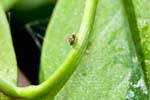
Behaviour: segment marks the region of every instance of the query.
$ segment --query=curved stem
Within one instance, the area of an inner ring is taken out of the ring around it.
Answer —
[[[70,77],[77,67],[79,63],[81,58],[82,58],[83,54],[85,51],[88,43],[88,39],[90,35],[95,18],[95,14],[96,10],[97,0],[86,0],[86,1],[83,18],[81,24],[78,34],[77,40],[71,51],[69,53],[66,59],[62,65],[58,68],[50,78],[41,84],[36,86],[30,86],[21,88],[19,87],[13,87],[15,90],[16,91],[11,94],[10,94],[7,92],[9,95],[21,98],[33,99],[34,98],[39,98],[44,95],[48,94],[49,96],[49,98],[53,98],[59,91],[64,85]],[[6,93],[5,90],[4,92]]]

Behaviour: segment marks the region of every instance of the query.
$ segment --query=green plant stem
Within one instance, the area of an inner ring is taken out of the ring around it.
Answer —
[[[69,53],[66,59],[62,65],[57,69],[51,77],[44,82],[39,85],[35,86],[31,86],[20,88],[22,87],[10,87],[10,91],[5,91],[9,86],[4,85],[6,84],[0,84],[0,88],[2,91],[10,96],[11,96],[19,98],[24,98],[28,99],[39,98],[45,95],[49,95],[50,98],[53,98],[59,91],[64,85],[70,77],[77,67],[86,49],[88,42],[88,41],[92,28],[95,18],[95,14],[96,10],[97,0],[86,0],[86,1],[83,18],[81,24],[77,37],[77,40],[75,44]]]

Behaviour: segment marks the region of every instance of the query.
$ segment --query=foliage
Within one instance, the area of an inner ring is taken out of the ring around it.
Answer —
[[[2,6],[4,9],[0,8],[0,45],[1,43],[0,52],[0,89],[6,94],[11,97],[29,99],[37,99],[71,100],[124,100],[149,100],[150,72],[149,64],[150,65],[149,49],[150,23],[149,16],[150,18],[150,10],[148,0],[78,0],[73,0],[69,2],[66,0],[58,0],[51,19],[47,27],[41,54],[40,71],[39,76],[40,84],[21,88],[16,86],[16,77],[17,67],[9,29],[9,27],[4,10],[6,11],[12,7],[14,9],[18,9],[21,11],[29,11],[32,9],[36,9],[40,6],[45,4],[46,1],[41,4],[42,0],[32,4],[35,6],[26,7],[30,0],[25,0],[16,3],[17,0],[8,4],[2,2]],[[71,33],[76,33],[76,38],[75,43],[71,47],[68,42],[68,38]],[[17,6],[14,4],[21,4],[25,6]],[[48,2],[52,5],[55,2]]]

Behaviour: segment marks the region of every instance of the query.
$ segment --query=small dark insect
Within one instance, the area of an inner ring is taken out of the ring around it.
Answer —
[[[71,34],[68,39],[69,44],[72,45],[75,43],[75,38],[76,38],[75,34]]]

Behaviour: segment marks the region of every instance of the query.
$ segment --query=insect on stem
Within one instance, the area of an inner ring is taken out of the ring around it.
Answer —
[[[76,37],[75,33],[73,33],[69,36],[68,41],[71,46],[75,43]]]

